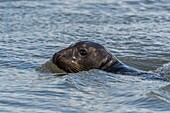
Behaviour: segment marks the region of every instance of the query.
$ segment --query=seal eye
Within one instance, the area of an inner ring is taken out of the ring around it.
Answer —
[[[83,49],[82,49],[79,51],[82,56],[83,56],[87,55],[87,51]]]

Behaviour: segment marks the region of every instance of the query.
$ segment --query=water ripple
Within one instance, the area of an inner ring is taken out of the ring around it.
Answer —
[[[66,112],[83,112],[81,113],[93,112],[169,112],[169,82],[167,82],[169,79],[170,45],[169,28],[170,30],[169,0],[121,0],[117,1],[107,0],[85,0],[87,1],[77,0],[62,1],[56,0],[46,0],[42,1],[38,0],[0,0],[0,20],[1,24],[0,29],[0,89],[0,112],[15,112],[20,113],[25,111],[38,113],[39,112],[45,113]],[[59,77],[56,73],[38,73],[35,69],[50,59],[54,52],[58,51],[80,40],[88,40],[97,42],[108,48],[112,53],[123,62],[131,66],[144,70],[164,74],[167,81],[163,81],[148,79],[144,77],[125,76],[112,74],[97,70],[93,70],[86,72],[82,72]]]

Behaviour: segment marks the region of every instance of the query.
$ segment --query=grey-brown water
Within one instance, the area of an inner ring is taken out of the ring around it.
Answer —
[[[58,113],[62,112],[67,113],[93,113],[107,112],[126,113],[133,112],[140,113],[147,112],[151,113],[158,112],[170,112],[170,84],[169,80],[170,72],[170,0],[93,0],[70,0],[66,1],[54,0],[0,0],[0,112],[21,113],[25,112],[44,113]],[[62,49],[79,40],[88,40],[97,42],[110,49],[113,54],[125,63],[136,68],[148,71],[154,71],[165,75],[165,80],[154,80],[143,77],[119,75],[109,73],[97,70],[93,70],[59,77],[54,73],[43,73],[34,70],[50,59],[54,52]]]

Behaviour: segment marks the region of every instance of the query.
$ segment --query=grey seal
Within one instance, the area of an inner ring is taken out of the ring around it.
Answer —
[[[87,71],[93,69],[97,69],[117,74],[132,74],[139,75],[145,73],[145,72],[134,68],[126,65],[119,60],[113,55],[111,53],[109,50],[100,44],[95,42],[87,41],[81,41],[74,44],[73,44],[66,48],[55,53],[52,57],[52,62],[59,68],[63,70],[68,73],[74,73],[82,71]]]

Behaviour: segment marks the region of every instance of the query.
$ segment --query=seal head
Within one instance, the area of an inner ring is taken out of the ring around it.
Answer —
[[[116,62],[117,60],[107,49],[100,44],[94,42],[88,41],[80,41],[60,51],[55,53],[52,58],[52,62],[56,65],[61,69],[69,73],[75,73],[81,71],[87,71],[91,69],[97,69],[104,70],[106,69]]]

